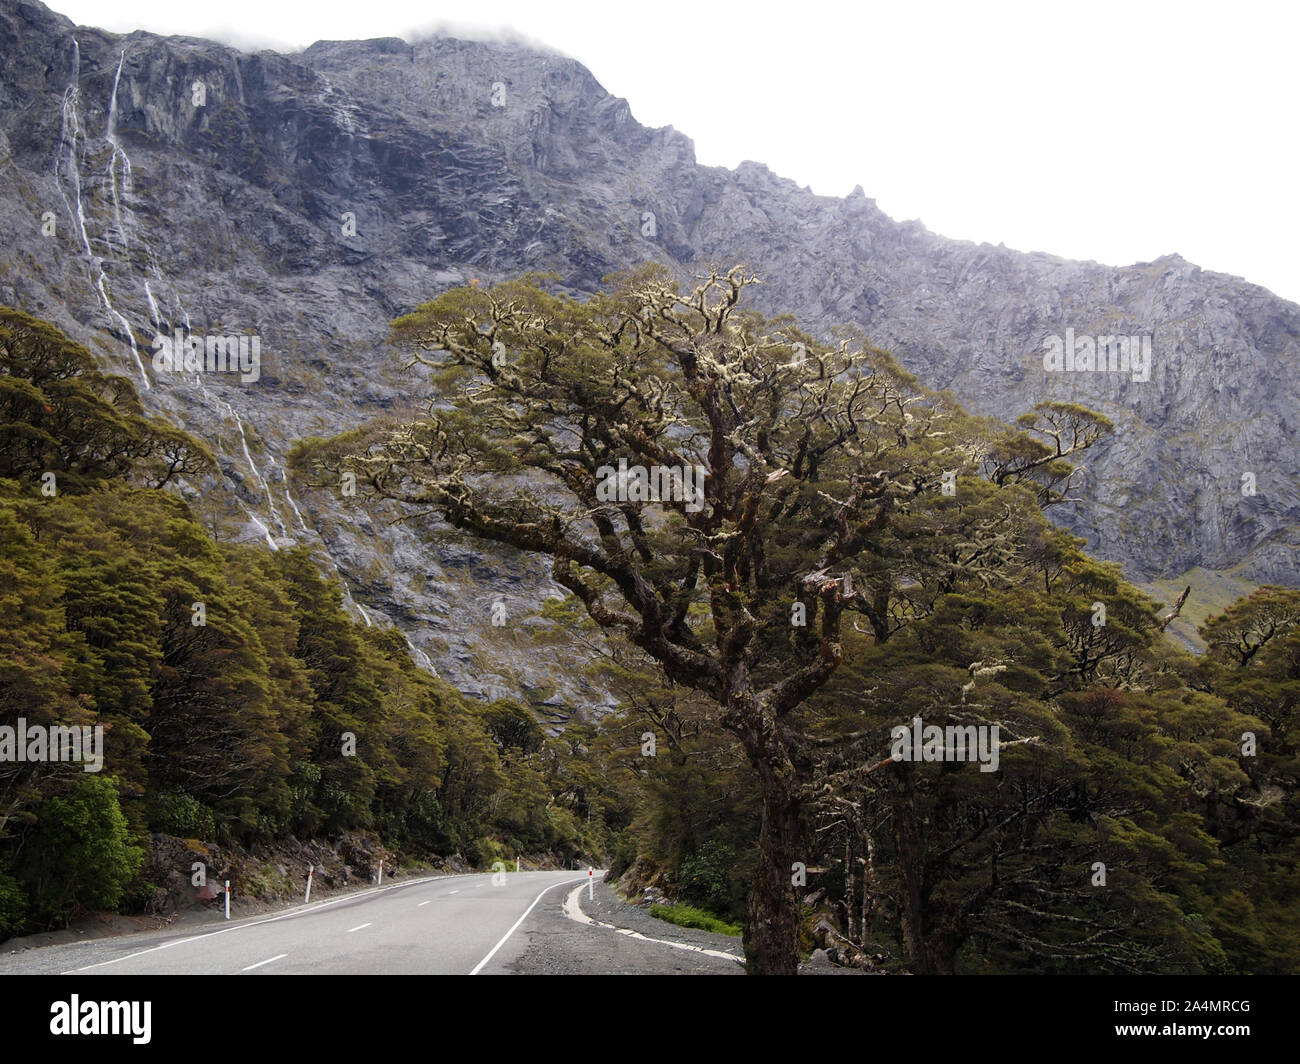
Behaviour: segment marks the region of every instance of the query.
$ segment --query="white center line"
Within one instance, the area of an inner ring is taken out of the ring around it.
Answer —
[[[276,916],[247,922],[242,921],[224,929],[176,939],[120,957],[70,970],[62,974],[72,974],[118,963],[177,946],[276,922],[311,916],[325,909],[370,895],[430,882],[448,877],[441,875],[433,875],[407,883],[375,888],[344,896]]]
[[[372,922],[368,922],[353,928],[349,929],[344,933],[351,933],[362,929],[366,927],[372,926]]]
[[[418,903],[417,907],[422,907],[430,903],[430,901],[434,899],[431,899]]]
[[[455,890],[457,891],[452,891],[448,892],[448,896],[456,894],[460,892],[459,890]]]
[[[280,954],[241,969],[243,971],[250,971],[283,958],[288,954]]]

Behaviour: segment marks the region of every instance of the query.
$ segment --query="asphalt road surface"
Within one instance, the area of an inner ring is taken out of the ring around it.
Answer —
[[[507,972],[527,946],[525,937],[515,932],[540,903],[559,908],[571,886],[588,879],[586,871],[539,871],[506,874],[502,885],[494,885],[492,874],[432,878],[373,889],[288,913],[233,921],[215,930],[189,935],[140,935],[38,950],[6,958],[4,974],[19,974],[42,954],[40,970],[49,971],[48,961],[58,958],[60,971],[83,975],[178,974],[494,974]]]

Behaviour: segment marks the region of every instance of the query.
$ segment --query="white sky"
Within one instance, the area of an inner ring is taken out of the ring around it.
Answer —
[[[228,0],[206,5],[164,0],[47,0],[72,21],[120,32],[138,28],[219,39],[247,48],[301,49],[316,40],[401,36],[441,26],[474,37],[510,31],[576,57],[648,126],[672,125],[692,138],[701,163],[730,166],[751,158],[823,195],[845,196],[858,184],[897,220],[917,218],[940,234],[1123,266],[1174,251],[1204,268],[1235,274],[1300,302],[1300,211],[1296,203],[1299,6],[1280,0],[1225,3],[1074,0],[1070,3],[907,0],[681,3],[676,0],[475,0]]]

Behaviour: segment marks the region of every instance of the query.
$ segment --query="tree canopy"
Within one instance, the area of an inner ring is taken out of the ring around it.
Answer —
[[[616,278],[609,291],[579,302],[533,277],[487,289],[455,289],[394,323],[393,336],[428,373],[433,390],[428,415],[405,424],[384,423],[312,445],[298,457],[328,477],[352,474],[377,496],[436,511],[458,530],[550,558],[552,579],[575,595],[594,622],[644,651],[677,686],[698,692],[719,708],[718,724],[737,738],[755,774],[762,801],[760,852],[745,933],[751,971],[791,972],[796,960],[798,907],[790,874],[807,848],[807,728],[792,714],[829,681],[844,659],[846,618],[863,620],[879,644],[933,609],[936,595],[1006,582],[1049,537],[1040,507],[1062,499],[1074,457],[1110,428],[1105,419],[1070,404],[1046,404],[1022,419],[1019,431],[968,416],[950,395],[926,391],[888,355],[851,330],[832,344],[819,342],[785,318],[768,321],[741,304],[744,290],[758,281],[741,267],[711,274],[683,294],[662,268],[651,266]],[[1127,602],[1118,602],[1110,642],[1082,639],[1078,668],[1096,670],[1127,637]]]

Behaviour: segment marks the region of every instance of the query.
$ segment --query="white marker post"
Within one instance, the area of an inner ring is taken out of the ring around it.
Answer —
[[[517,855],[516,862],[516,872],[518,873],[520,870],[520,859]]]
[[[382,885],[383,867],[383,861],[381,858],[379,862],[378,872],[378,876],[377,885]]]
[[[225,919],[230,920],[230,880],[225,880]]]
[[[314,868],[314,864],[309,864],[309,873],[306,886],[306,892],[304,904],[309,903],[311,891]]]
[[[589,900],[594,900],[594,869],[589,869]]]

